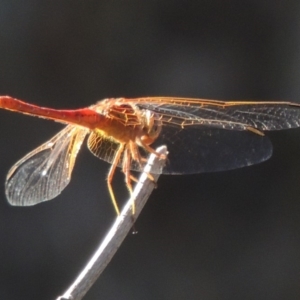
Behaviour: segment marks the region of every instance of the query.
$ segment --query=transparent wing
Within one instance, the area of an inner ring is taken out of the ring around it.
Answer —
[[[222,171],[234,169],[252,165],[265,161],[272,155],[272,144],[270,140],[267,136],[261,136],[250,131],[228,130],[216,128],[209,128],[205,127],[200,129],[192,126],[188,126],[183,129],[179,127],[163,127],[159,137],[151,146],[155,149],[158,145],[166,145],[169,153],[167,162],[162,171],[163,174],[187,174]]]
[[[268,137],[264,136],[262,131],[277,130],[300,127],[300,105],[296,103],[284,102],[261,102],[241,101],[229,102],[201,99],[162,97],[149,97],[132,99],[120,98],[111,106],[109,112],[121,122],[131,126],[142,124],[132,108],[136,107],[151,111],[156,119],[162,122],[162,129],[156,141],[150,146],[155,149],[159,145],[167,145],[169,153],[167,163],[162,172],[166,174],[186,174],[227,170],[243,167],[261,162],[269,158],[272,153],[272,145]],[[89,149],[98,157],[112,164],[119,143],[94,131],[90,136],[88,142]],[[130,170],[140,171],[143,167],[143,161],[139,163],[131,161]],[[142,156],[147,158],[147,153],[140,149]],[[120,167],[122,160],[122,156],[119,165]]]
[[[178,125],[182,127],[189,126],[206,126],[231,130],[244,130],[250,127],[256,128],[262,131],[279,130],[291,128],[295,128],[300,126],[300,105],[296,103],[284,102],[261,102],[237,101],[228,102],[212,100],[200,99],[161,97],[151,97],[147,98],[125,99],[129,102],[133,102],[139,107],[153,111],[162,122],[166,125]]]
[[[272,145],[268,137],[259,135],[249,131],[241,131],[227,130],[216,128],[209,128],[205,127],[200,130],[196,127],[191,126],[183,129],[178,126],[168,126],[163,128],[158,139],[150,146],[155,149],[157,146],[166,145],[169,152],[168,159],[164,168],[157,171],[157,173],[170,174],[186,174],[222,171],[239,168],[259,163],[268,159],[272,154]],[[96,132],[92,132],[88,139],[88,148],[94,155],[103,160],[112,163],[114,159],[116,152],[120,145],[112,140]],[[134,171],[142,171],[145,164],[144,160],[138,163],[132,159],[130,169]],[[146,158],[149,154],[143,149],[139,148],[142,157]],[[118,166],[122,166],[123,155],[121,157]]]
[[[95,131],[89,135],[87,143],[88,148],[91,152],[93,154],[97,157],[107,162],[112,163],[115,157],[116,153],[120,146],[120,144],[116,142],[112,139],[106,137],[99,132]],[[121,165],[122,159],[121,158],[119,165],[120,167]]]
[[[21,206],[28,206],[52,199],[61,193],[61,192],[69,183],[77,154],[88,131],[88,129],[81,128],[73,125],[69,125],[51,139],[25,156],[12,167],[8,173],[5,185],[6,194],[9,204]]]
[[[117,142],[110,138],[108,138],[99,132],[95,131],[89,135],[87,143],[88,148],[91,152],[93,154],[97,157],[111,164],[114,162],[115,156],[121,144]],[[139,163],[131,159],[130,170],[137,171],[141,172],[146,164],[146,160],[144,160]],[[124,152],[123,152],[118,162],[118,167],[122,167]],[[141,154],[142,152],[143,157],[147,158],[149,154],[144,151],[140,147]]]
[[[279,130],[300,127],[300,105],[296,103],[282,102],[229,102],[201,99],[192,99],[161,97],[141,98],[129,100],[136,104],[139,108],[151,110],[157,120],[162,120],[162,130],[158,138],[151,147],[166,144],[169,152],[167,164],[162,172],[168,174],[182,174],[219,171],[233,169],[258,163],[268,159],[272,153],[272,145],[268,137],[251,132],[251,128],[255,128],[261,131]]]

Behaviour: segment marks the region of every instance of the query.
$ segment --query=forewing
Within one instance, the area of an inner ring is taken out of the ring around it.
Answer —
[[[148,98],[122,99],[118,101],[137,106],[141,109],[150,110],[155,118],[162,122],[162,130],[156,141],[150,147],[155,148],[163,144],[167,145],[169,153],[167,163],[162,172],[166,174],[184,174],[220,171],[238,168],[262,162],[270,157],[272,153],[272,144],[268,138],[259,131],[279,130],[300,127],[300,105],[295,103],[281,102],[229,102],[201,99],[161,97],[150,97]],[[89,148],[96,156],[111,163],[118,145],[113,140],[94,133],[89,140]],[[131,160],[131,170],[141,171],[145,160],[139,163]],[[140,148],[143,158],[148,155],[144,150]],[[255,127],[258,131],[252,130]]]
[[[167,98],[155,97],[153,98],[145,98],[133,99],[138,107],[152,111],[154,117],[162,122],[162,130],[157,140],[150,147],[155,147],[163,144],[167,145],[169,153],[168,161],[162,173],[171,174],[182,174],[219,171],[233,169],[258,163],[268,159],[272,153],[272,145],[269,139],[261,134],[256,134],[262,131],[280,130],[300,127],[300,105],[296,103],[280,102],[228,102],[200,99]],[[253,128],[258,129],[258,132],[251,130]]]
[[[153,111],[164,124],[170,124],[182,126],[199,126],[199,125],[231,130],[244,130],[251,126],[262,131],[279,130],[291,128],[295,128],[300,126],[300,105],[296,103],[282,102],[251,102],[247,101],[229,102],[201,99],[190,99],[162,97],[154,97],[152,98],[143,98],[133,99],[137,104],[138,107]]]
[[[51,139],[25,156],[14,165],[9,171],[6,179],[5,188],[7,198],[10,204],[20,206],[28,206],[52,199],[61,193],[61,192],[69,183],[77,154],[88,131],[87,129],[81,128],[73,125],[69,125]]]

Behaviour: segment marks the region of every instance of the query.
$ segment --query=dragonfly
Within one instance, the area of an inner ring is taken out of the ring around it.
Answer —
[[[113,189],[112,182],[117,167],[121,168],[125,178],[125,183],[130,193],[132,193],[132,182],[136,180],[131,171],[141,172],[145,166],[147,154],[153,153],[162,158],[154,149],[158,146],[165,144],[169,152],[166,166],[152,172],[162,174],[188,174],[230,170],[259,163],[269,158],[272,154],[272,145],[269,138],[265,135],[265,131],[281,130],[300,127],[300,105],[291,102],[220,101],[216,100],[170,97],[110,98],[105,99],[85,108],[68,110],[54,109],[35,105],[7,96],[0,96],[0,108],[63,123],[67,125],[53,137],[15,163],[9,171],[6,179],[5,190],[8,201],[11,205],[29,206],[55,198],[63,191],[70,181],[77,154],[87,134],[87,147],[95,156],[111,164],[107,179],[108,190],[117,214],[120,213]]]

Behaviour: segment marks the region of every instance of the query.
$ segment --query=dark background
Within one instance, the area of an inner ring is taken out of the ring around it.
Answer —
[[[249,99],[254,100],[288,100],[300,102],[300,1],[257,0],[157,1],[21,1],[1,0],[0,5],[0,94],[8,94],[40,105],[58,108],[75,108],[87,106],[107,97],[132,97],[156,95],[198,97],[225,100]],[[300,299],[300,129],[269,134],[274,145],[274,155],[269,161],[252,167],[226,172],[188,176],[160,176],[158,189],[154,191],[136,224],[139,234],[128,236],[105,271],[85,298],[113,300],[196,299]],[[7,171],[16,161],[59,131],[64,126],[53,122],[0,111],[0,299],[12,300],[19,299],[54,299],[65,291],[95,250],[115,217],[106,187],[105,178],[110,165],[97,159],[83,146],[77,160],[71,183],[62,194],[52,201],[28,208],[11,207],[5,199],[4,184]],[[127,194],[123,186],[123,176],[117,175],[114,184],[118,199],[126,199]]]

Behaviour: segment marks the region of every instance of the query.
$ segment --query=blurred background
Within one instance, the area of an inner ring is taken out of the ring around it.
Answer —
[[[256,0],[139,1],[76,1],[0,0],[0,94],[13,96],[39,105],[57,108],[76,108],[88,106],[106,97],[173,96],[197,97],[224,100],[283,100],[300,102],[300,1]],[[128,300],[179,299],[231,299],[300,299],[300,129],[269,133],[274,146],[274,154],[268,162],[246,168],[225,172],[184,176],[162,176],[136,224],[139,234],[128,236],[105,271],[84,299]],[[32,207],[12,207],[7,203],[4,192],[4,184],[7,171],[19,159],[64,128],[61,124],[0,110],[0,298],[8,300],[23,299],[55,299],[64,292],[92,255],[115,218],[115,214],[107,190],[105,180],[109,165],[90,154],[84,144],[78,156],[71,183],[57,199]],[[128,198],[122,175],[118,172],[113,183],[119,201]]]

